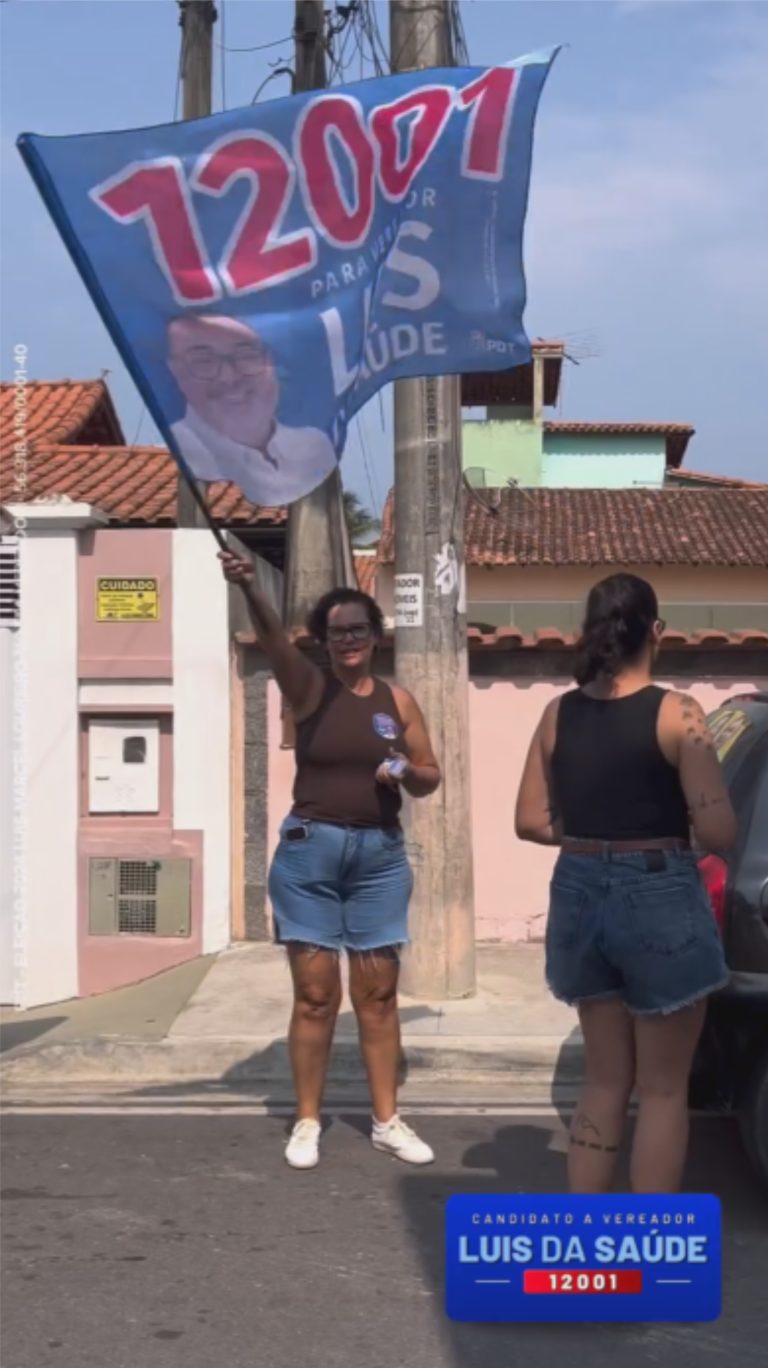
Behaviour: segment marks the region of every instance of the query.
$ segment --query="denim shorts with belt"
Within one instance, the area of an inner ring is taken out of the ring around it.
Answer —
[[[553,996],[571,1005],[620,997],[631,1012],[641,1015],[672,1013],[705,997],[726,985],[728,974],[718,928],[692,852],[657,850],[618,853],[607,849],[602,853],[560,853],[553,873],[546,936],[546,976]]]
[[[408,908],[413,886],[413,875],[407,856],[403,831],[400,827],[376,828],[340,826],[289,816],[281,827],[279,843],[270,868],[268,889],[273,911],[275,939],[278,943],[298,942],[315,948],[367,952],[385,948],[394,950],[408,942]]]

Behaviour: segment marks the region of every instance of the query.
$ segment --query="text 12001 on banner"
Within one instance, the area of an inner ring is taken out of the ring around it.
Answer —
[[[394,598],[395,610],[395,627],[421,627],[423,623],[423,576],[419,574],[402,574],[395,576]]]
[[[600,1195],[460,1195],[451,1196],[446,1205],[446,1312],[452,1320],[463,1322],[526,1322],[701,1323],[715,1321],[721,1314],[721,1213],[719,1200],[712,1195],[636,1196]]]

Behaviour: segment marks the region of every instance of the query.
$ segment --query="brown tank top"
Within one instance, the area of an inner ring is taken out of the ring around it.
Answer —
[[[329,674],[320,704],[316,711],[296,727],[294,801],[292,813],[300,818],[344,826],[371,828],[398,828],[402,801],[400,790],[376,783],[376,771],[393,751],[404,752],[403,725],[392,690],[382,680],[374,679],[372,693],[367,696],[355,695],[333,676]]]

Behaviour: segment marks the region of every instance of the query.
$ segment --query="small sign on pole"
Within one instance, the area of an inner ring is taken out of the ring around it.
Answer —
[[[423,576],[419,574],[401,574],[395,576],[394,602],[395,606],[395,627],[421,627],[423,623]]]

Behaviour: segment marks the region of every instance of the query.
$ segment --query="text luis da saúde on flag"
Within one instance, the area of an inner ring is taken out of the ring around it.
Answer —
[[[526,293],[522,251],[536,110],[555,50],[494,67],[423,70],[297,96],[160,127],[54,138],[24,133],[19,150],[132,377],[177,461],[197,480],[234,482],[254,504],[288,504],[320,485],[340,460],[350,419],[383,385],[400,378],[511,368],[531,359],[523,322]]]
[[[721,1210],[719,1200],[712,1195],[648,1196],[474,1196],[462,1194],[450,1198],[446,1205],[446,1312],[452,1320],[468,1322],[557,1322],[694,1323],[715,1321],[721,1314]]]

